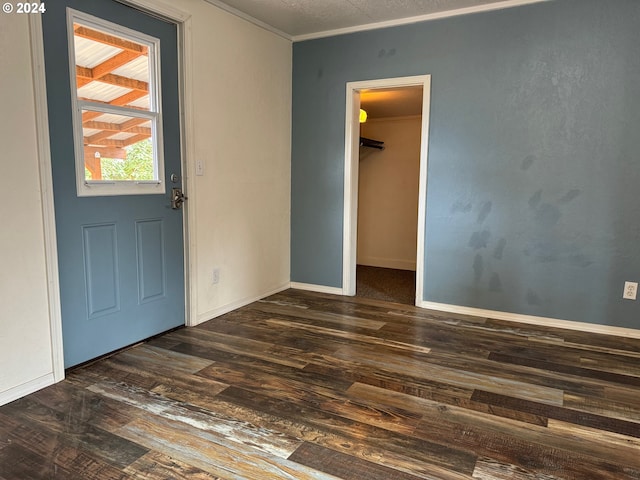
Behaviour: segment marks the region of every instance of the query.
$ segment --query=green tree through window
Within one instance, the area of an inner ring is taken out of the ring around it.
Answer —
[[[119,159],[101,158],[101,168],[103,180],[133,180],[142,181],[154,179],[153,162],[153,146],[150,138],[124,148],[127,153],[127,159]]]

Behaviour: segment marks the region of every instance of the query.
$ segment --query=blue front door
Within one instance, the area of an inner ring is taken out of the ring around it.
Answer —
[[[171,208],[171,189],[182,187],[178,66],[177,26],[112,0],[60,0],[46,3],[47,10],[43,17],[43,32],[60,282],[65,367],[76,365],[185,323],[183,210]],[[99,31],[91,25],[74,25],[79,37],[68,30],[68,8],[157,40],[159,77],[152,82],[136,77],[145,67],[143,55],[147,55],[147,46]],[[160,142],[141,172],[124,172],[137,153],[132,153],[133,142],[148,148],[159,138]],[[76,55],[92,65],[72,67],[76,58],[69,54],[70,41],[74,42]],[[144,190],[143,194],[111,190],[111,183]],[[109,175],[130,175],[131,180],[108,181]],[[156,101],[159,113],[153,113],[153,91],[159,91]],[[164,166],[154,173],[158,158],[164,157]],[[77,163],[78,154],[86,156],[86,165]],[[91,193],[85,197],[79,190],[79,185]]]

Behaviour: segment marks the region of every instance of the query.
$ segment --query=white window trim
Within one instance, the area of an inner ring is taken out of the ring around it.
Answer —
[[[160,43],[159,39],[91,15],[67,7],[67,17],[68,47],[74,138],[74,151],[77,193],[78,197],[155,194],[166,194],[166,185],[164,171],[164,162],[162,121],[160,67]],[[149,111],[82,100],[78,98],[77,92],[74,31],[73,26],[74,22],[109,33],[128,40],[147,46],[149,53]],[[82,122],[82,109],[87,109],[110,113],[147,118],[151,121],[154,158],[154,169],[158,178],[148,181],[85,180],[84,140]]]

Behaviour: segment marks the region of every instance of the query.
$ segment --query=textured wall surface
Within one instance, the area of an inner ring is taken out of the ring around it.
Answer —
[[[633,0],[559,0],[527,6],[304,42],[294,44],[292,171],[292,281],[341,287],[342,249],[345,82],[423,74],[432,74],[428,177],[424,295],[427,301],[640,329],[640,301],[621,300],[624,280],[640,281],[640,204],[636,196],[640,182],[640,2]]]
[[[374,119],[360,125],[361,136],[384,141],[385,150],[378,150],[364,147],[360,148],[358,199],[357,264],[408,270],[415,270],[417,250],[417,232],[420,155],[420,143],[422,120],[419,116]]]

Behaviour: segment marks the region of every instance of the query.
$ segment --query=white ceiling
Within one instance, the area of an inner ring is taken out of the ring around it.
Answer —
[[[361,104],[361,108],[367,112],[369,119],[396,117],[415,115],[421,115],[422,111],[422,97],[423,91],[422,86],[411,86],[413,87],[392,88],[364,90],[360,93]]]
[[[205,0],[215,5],[295,41],[354,31],[425,20],[447,16],[518,6],[547,0]]]

